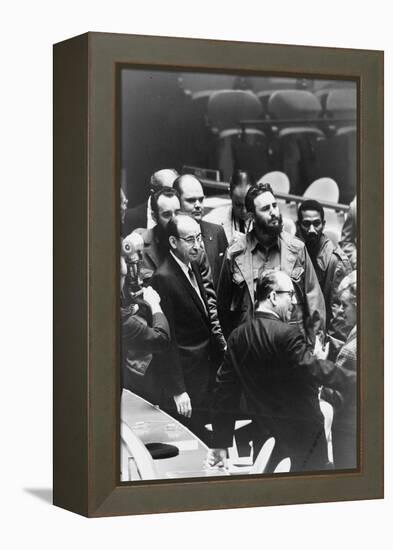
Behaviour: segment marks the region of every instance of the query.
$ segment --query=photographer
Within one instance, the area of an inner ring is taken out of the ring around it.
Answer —
[[[139,274],[143,241],[139,234],[131,234],[122,241],[122,254],[120,258],[121,320],[121,328],[122,386],[152,402],[156,402],[159,389],[151,364],[154,355],[166,349],[170,341],[170,333],[167,320],[160,306],[160,298],[157,292],[150,287],[142,288]]]

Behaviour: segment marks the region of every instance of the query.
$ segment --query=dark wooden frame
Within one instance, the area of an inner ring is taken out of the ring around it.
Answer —
[[[54,504],[90,517],[346,500],[383,498],[383,52],[357,50],[93,33],[87,34],[54,45],[54,423]],[[118,409],[119,365],[118,272],[119,200],[115,143],[115,86],[116,66],[120,63],[149,66],[273,74],[283,76],[301,75],[317,78],[356,78],[359,83],[358,219],[359,223],[358,245],[360,293],[358,354],[360,375],[360,469],[356,472],[278,476],[274,477],[209,479],[145,482],[132,485],[120,485],[118,466]]]

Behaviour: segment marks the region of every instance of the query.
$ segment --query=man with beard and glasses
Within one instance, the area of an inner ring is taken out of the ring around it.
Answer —
[[[324,215],[324,210],[321,204],[315,200],[307,200],[300,204],[298,211],[297,228],[297,235],[305,244],[315,270],[325,300],[326,312],[326,330],[336,349],[345,342],[348,331],[351,327],[347,327],[343,317],[340,313],[340,301],[338,291],[339,286],[344,277],[351,272],[351,267],[347,257],[339,246],[335,246],[332,242],[324,233],[325,222]]]
[[[254,315],[256,281],[263,272],[270,269],[280,269],[290,276],[296,293],[297,306],[293,309],[291,323],[296,323],[307,338],[310,343],[314,343],[316,333],[324,337],[325,323],[325,304],[315,271],[303,242],[282,230],[282,218],[270,184],[260,183],[248,190],[245,202],[247,210],[251,213],[254,227],[247,235],[240,235],[237,241],[228,247],[220,277],[217,294],[218,309],[224,336],[228,337],[232,330]]]

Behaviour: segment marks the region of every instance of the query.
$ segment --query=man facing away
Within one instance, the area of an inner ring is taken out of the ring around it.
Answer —
[[[348,259],[340,247],[334,245],[330,239],[324,234],[325,221],[324,216],[324,210],[321,204],[315,200],[307,200],[300,204],[298,209],[297,230],[297,235],[305,244],[315,270],[325,300],[326,312],[326,332],[336,344],[342,345],[348,333],[348,329],[339,311],[340,303],[338,289],[343,278],[352,270]]]
[[[328,464],[327,446],[324,429],[324,419],[320,409],[318,394],[320,384],[341,389],[348,381],[348,377],[330,361],[326,361],[327,350],[323,350],[317,338],[313,355],[298,327],[289,324],[292,311],[296,305],[296,297],[293,282],[286,272],[271,269],[258,280],[256,292],[256,308],[255,315],[232,332],[222,366],[218,370],[213,408],[213,430],[212,449],[208,455],[208,465],[213,466],[224,465],[226,455],[226,448],[232,445],[233,430],[236,417],[234,413],[239,407],[240,397],[243,391],[246,403],[246,412],[256,425],[254,447],[256,453],[268,437],[275,436],[276,442],[271,466],[273,470],[277,462],[288,455],[292,463],[291,471],[312,471],[325,469]]]
[[[297,323],[312,344],[315,340],[315,334],[324,334],[325,326],[325,308],[324,299],[313,266],[303,242],[282,230],[282,218],[270,184],[259,183],[249,189],[246,196],[246,208],[252,214],[253,228],[247,235],[240,235],[236,242],[228,247],[221,273],[217,293],[217,302],[221,324],[225,337],[234,329],[253,315],[257,280],[264,271],[271,269],[280,269],[290,276],[294,285],[298,305],[293,309],[291,322]]]
[[[177,190],[179,195],[181,211],[185,214],[190,216],[199,224],[203,242],[203,246],[206,253],[211,270],[215,289],[216,289],[225,252],[227,248],[228,244],[224,229],[221,226],[202,220],[204,209],[204,194],[202,186],[200,182],[195,176],[189,174],[185,174],[177,177],[173,184],[173,188]]]
[[[167,225],[169,251],[165,259],[153,276],[152,285],[161,297],[161,305],[169,323],[171,334],[171,343],[169,351],[161,357],[159,366],[165,397],[162,407],[175,416],[205,442],[209,442],[209,436],[204,426],[210,422],[211,393],[218,365],[221,361],[226,344],[221,334],[215,330],[209,311],[208,302],[198,263],[202,238],[199,225],[192,217],[179,215],[170,220]]]

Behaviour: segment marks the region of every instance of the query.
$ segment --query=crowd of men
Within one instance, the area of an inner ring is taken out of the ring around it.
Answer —
[[[204,220],[204,192],[200,181],[192,174],[179,175],[174,169],[163,169],[152,175],[148,202],[128,210],[126,195],[121,191],[122,246],[121,266],[122,385],[161,407],[185,425],[210,447],[207,462],[212,467],[225,466],[228,447],[232,445],[236,419],[251,419],[254,457],[268,437],[274,436],[276,443],[269,469],[284,457],[291,457],[293,471],[312,471],[330,468],[353,468],[357,467],[356,304],[356,207],[352,205],[343,230],[343,247],[336,245],[324,234],[325,221],[323,205],[314,200],[300,202],[295,236],[285,231],[283,217],[271,186],[267,183],[253,182],[247,173],[238,172],[233,175],[230,186],[231,205],[213,210]],[[333,412],[332,438],[334,463],[329,459],[322,403],[329,403]]]

